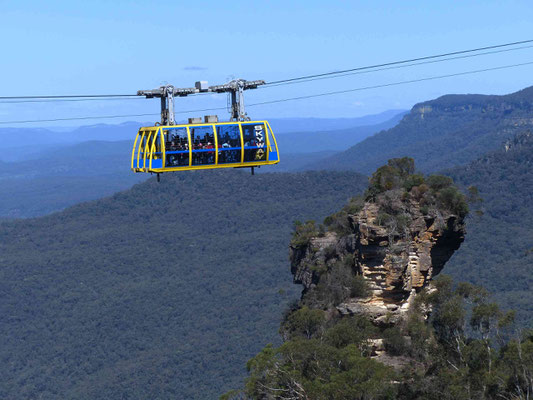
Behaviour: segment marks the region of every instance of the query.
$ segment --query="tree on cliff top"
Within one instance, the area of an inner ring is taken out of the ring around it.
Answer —
[[[438,210],[445,210],[453,213],[463,218],[468,214],[468,205],[465,196],[455,187],[452,179],[448,177],[440,175],[431,175],[425,178],[423,175],[415,173],[415,164],[413,159],[408,157],[389,159],[387,165],[380,167],[372,175],[369,180],[369,186],[365,194],[366,201],[376,201],[379,196],[390,191],[396,191],[398,195],[403,195],[402,200],[406,201],[412,198],[418,201],[426,212],[431,208]]]

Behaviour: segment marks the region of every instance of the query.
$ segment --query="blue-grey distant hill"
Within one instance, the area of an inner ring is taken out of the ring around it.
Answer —
[[[396,157],[410,156],[416,159],[418,167],[424,171],[434,171],[467,163],[476,159],[488,151],[494,150],[504,141],[528,127],[533,126],[533,86],[504,96],[488,95],[446,95],[434,100],[416,104],[408,114],[393,128],[377,133],[343,152],[307,165],[304,169],[354,170],[367,175],[391,158]]]
[[[84,126],[67,131],[54,131],[49,129],[20,127],[14,128],[0,128],[0,160],[7,161],[15,161],[39,158],[47,155],[61,147],[89,141],[113,141],[130,140],[132,143],[139,128],[148,123],[136,122],[125,122],[125,123],[113,125],[103,124]]]
[[[112,142],[100,141],[91,141],[75,145],[50,147],[36,158],[17,162],[0,162],[0,217],[18,218],[44,215],[78,203],[103,197],[129,188],[134,184],[148,178],[148,174],[134,174],[130,169],[131,141]]]
[[[25,127],[7,128],[0,128],[0,161],[15,161],[40,157],[44,153],[59,146],[97,140],[102,141],[114,141],[129,140],[133,142],[139,127],[153,125],[155,121],[146,122],[127,122],[119,124],[98,124],[69,129],[54,130],[50,129]],[[269,120],[274,131],[278,135],[297,132],[321,132],[383,124],[405,111],[399,110],[390,110],[382,113],[355,118],[275,118]],[[345,145],[337,150],[343,150],[356,143],[363,138],[365,132],[374,133],[378,130],[369,130],[365,128],[359,133],[354,133],[354,137],[361,138],[357,140],[347,140]],[[297,148],[288,147],[283,149],[287,153],[297,152]],[[386,129],[386,125],[380,129]],[[293,143],[289,139],[289,144]]]
[[[347,128],[337,129],[333,128],[335,124],[323,128],[317,127],[309,127],[306,131],[288,132],[281,131],[278,133],[273,127],[281,154],[306,153],[321,151],[340,151],[345,150],[368,137],[382,130],[392,128],[402,119],[406,112],[400,111],[393,115],[388,119],[375,124],[361,125],[354,125]]]
[[[396,125],[407,112],[400,112],[395,114],[388,120],[372,125],[353,126],[349,128],[334,130],[318,130],[316,127],[308,131],[281,133],[277,133],[276,137],[280,153],[280,163],[263,170],[270,172],[285,172],[309,169],[310,165],[332,156],[360,142],[366,138],[382,130],[390,128]]]
[[[394,109],[375,114],[352,118],[272,118],[268,119],[271,126],[275,133],[284,133],[310,131],[310,132],[339,130],[356,127],[381,124],[399,115],[407,112],[406,110]]]
[[[28,138],[23,143],[27,143],[26,147],[4,148],[0,153],[0,184],[3,189],[0,193],[0,217],[14,218],[33,217],[50,213],[80,202],[97,199],[128,188],[145,179],[150,175],[132,173],[130,169],[130,160],[133,138],[142,123],[125,123],[117,125],[98,125],[82,127],[71,132],[54,132],[38,129],[16,129],[11,132],[10,139]],[[397,114],[390,119],[376,125],[356,126],[346,129],[328,131],[328,130],[286,133],[277,134],[281,157],[281,163],[275,166],[262,168],[259,172],[273,172],[292,171],[300,169],[312,160],[319,160],[351,146],[369,135],[396,124],[403,114]],[[377,120],[390,114],[384,113],[379,116],[373,116],[349,120],[353,123]],[[330,119],[330,126],[340,126],[335,119]],[[76,143],[74,141],[88,138],[98,138]],[[12,162],[2,162],[2,157]],[[35,138],[31,140],[31,134],[37,134]],[[110,141],[117,138],[128,140]]]

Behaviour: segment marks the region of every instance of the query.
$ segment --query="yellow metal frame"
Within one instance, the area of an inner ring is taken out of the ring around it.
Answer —
[[[273,165],[279,162],[279,151],[276,139],[268,121],[261,121],[224,122],[220,123],[169,125],[161,126],[141,127],[137,134],[132,151],[131,168],[134,172],[143,172],[158,173],[180,171],[225,168],[231,168],[254,167],[265,165]],[[165,135],[163,130],[170,128],[186,128],[188,141],[189,155],[189,165],[177,167],[165,167],[166,163]],[[205,127],[211,126],[215,140],[215,164],[205,165],[192,165],[192,158],[191,127]],[[216,125],[234,125],[239,124],[241,151],[240,162],[228,164],[218,164],[219,152],[218,141],[218,137],[216,129]],[[265,142],[266,156],[266,160],[262,161],[244,162],[244,142],[242,124],[253,124],[253,123],[265,125],[266,131],[266,138]],[[159,159],[155,152],[161,152],[162,168],[152,168],[152,162],[155,159]],[[270,161],[270,154],[272,146],[276,148],[277,160]],[[155,148],[158,136],[160,139],[160,149]],[[140,166],[138,161],[141,156],[141,149],[142,147],[142,166]],[[137,149],[137,157],[134,156]]]

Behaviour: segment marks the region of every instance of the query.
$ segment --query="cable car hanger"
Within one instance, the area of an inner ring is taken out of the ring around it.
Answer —
[[[224,168],[251,168],[253,176],[255,167],[279,163],[279,155],[276,139],[268,121],[251,121],[245,110],[244,99],[244,90],[253,89],[265,84],[264,80],[248,81],[241,79],[236,79],[222,85],[208,86],[207,81],[198,81],[193,88],[176,88],[172,85],[165,85],[153,90],[141,90],[137,92],[138,96],[161,99],[161,122],[149,127],[140,128],[133,147],[131,167],[134,172],[156,173],[159,182],[161,172]],[[229,94],[229,102],[230,122],[220,123],[216,115],[206,115],[203,122],[201,118],[189,118],[188,124],[175,125],[174,98],[208,92]]]
[[[211,92],[220,93],[231,93],[231,117],[230,121],[242,121],[249,120],[245,111],[243,91],[249,89],[256,89],[258,86],[266,84],[264,80],[249,81],[242,79],[236,79],[222,85],[208,86],[207,81],[197,81],[194,88],[176,88],[171,85],[160,86],[160,88],[151,90],[141,90],[137,92],[137,96],[144,96],[147,98],[161,98],[161,125],[175,125],[174,106],[174,96],[184,97],[194,94]]]

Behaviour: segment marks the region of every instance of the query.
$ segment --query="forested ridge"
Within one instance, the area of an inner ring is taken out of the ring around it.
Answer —
[[[490,95],[448,95],[414,105],[410,112],[395,127],[375,134],[340,154],[334,155],[323,161],[318,161],[311,166],[316,169],[354,170],[361,173],[370,174],[377,168],[391,158],[408,156],[415,159],[420,170],[426,172],[434,172],[469,163],[489,152],[497,149],[503,142],[533,125],[531,115],[533,111],[533,87],[529,87],[514,93],[502,96]]]
[[[153,179],[108,198],[79,205],[45,217],[0,223],[0,343],[0,358],[4,367],[0,381],[0,398],[37,398],[50,399],[169,398],[198,399],[214,398],[238,383],[245,373],[244,363],[266,343],[274,341],[282,311],[298,290],[290,282],[286,250],[293,220],[312,217],[322,219],[366,186],[366,177],[353,173],[318,172],[299,174],[266,174],[250,176],[248,172],[232,170],[165,175],[160,184]]]
[[[458,167],[443,171],[465,188],[469,186],[476,186],[482,201],[477,203],[468,223],[468,231],[465,242],[447,266],[447,273],[454,276],[456,280],[467,281],[484,286],[491,291],[502,304],[517,311],[518,321],[524,326],[532,326],[533,319],[533,134],[529,130],[519,134],[503,143],[500,149],[484,156],[464,167]]]
[[[41,151],[33,158],[18,162],[0,163],[0,183],[3,189],[0,193],[0,216],[10,218],[36,217],[54,212],[84,201],[92,200],[111,195],[118,191],[127,189],[148,177],[143,174],[132,174],[129,168],[132,145],[130,141],[109,142],[99,141],[91,141],[80,144],[44,149],[38,145],[31,147],[31,151]]]

